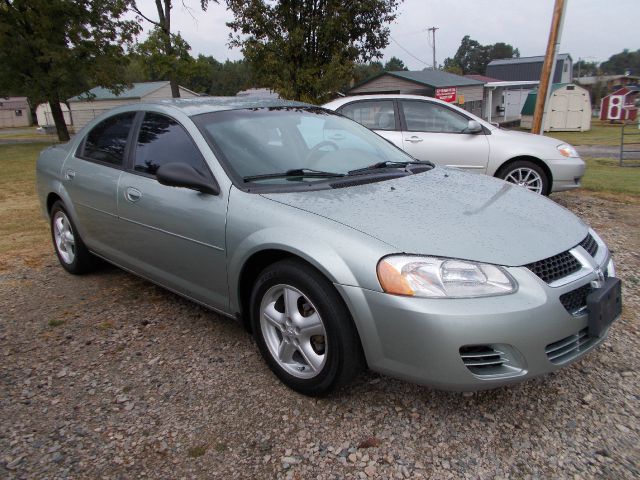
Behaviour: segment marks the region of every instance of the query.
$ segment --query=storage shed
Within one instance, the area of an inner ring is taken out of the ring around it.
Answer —
[[[131,87],[124,90],[118,94],[101,87],[96,87],[87,92],[68,99],[71,115],[71,120],[76,130],[80,129],[88,122],[97,116],[115,107],[152,100],[172,98],[169,80],[156,82],[133,83]],[[198,97],[198,94],[180,86],[179,90],[182,98]]]
[[[0,128],[23,127],[30,126],[32,120],[30,107],[27,97],[0,97]]]
[[[55,124],[52,113],[49,103],[42,103],[37,106],[36,111],[36,119],[38,126],[42,127],[46,127],[55,126]],[[60,105],[61,111],[62,109],[64,119],[67,126],[71,125],[71,117],[69,109],[66,104],[61,102]]]
[[[639,88],[627,87],[623,87],[606,96],[601,100],[600,119],[612,121],[636,121],[638,113],[638,108],[636,105],[636,101],[640,92]]]
[[[574,84],[553,84],[550,97],[545,109],[545,121],[543,127],[543,131],[589,131],[591,124],[591,106],[589,94],[587,90]],[[521,112],[521,127],[531,129],[538,92],[537,88],[528,95]]]
[[[421,71],[400,71],[384,72],[353,87],[346,93],[350,95],[373,94],[407,94],[422,95],[436,98],[462,107],[478,116],[482,116],[483,94],[484,82],[479,80],[436,70],[423,70]]]

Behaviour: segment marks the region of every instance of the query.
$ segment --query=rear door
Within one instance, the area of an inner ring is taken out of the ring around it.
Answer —
[[[440,165],[461,168],[472,172],[485,173],[489,155],[489,142],[484,132],[473,134],[465,133],[469,119],[463,114],[443,105],[425,100],[417,100],[399,99],[402,124],[402,148],[415,158],[419,160],[428,160]]]
[[[118,212],[127,232],[118,241],[119,248],[123,253],[124,265],[171,289],[218,309],[226,310],[228,299],[225,246],[225,229],[228,192],[222,192],[218,195],[205,194],[194,190],[161,185],[156,179],[155,173],[162,164],[177,162],[186,163],[204,175],[213,177],[200,151],[189,134],[174,118],[158,113],[146,112],[132,144],[131,162],[127,171],[123,172],[118,185]]]
[[[90,130],[80,144],[76,152],[68,157],[63,166],[63,178],[64,186],[70,197],[77,216],[78,227],[84,241],[90,249],[112,258],[117,253],[112,246],[119,235],[117,217],[117,194],[118,182],[123,172],[124,161],[128,153],[128,140],[131,135],[136,112],[128,112],[112,116],[100,122]]]
[[[396,102],[391,99],[383,99],[379,100],[362,100],[349,103],[336,110],[343,115],[353,120],[374,131],[378,134],[390,141],[400,148],[402,148],[402,136]]]

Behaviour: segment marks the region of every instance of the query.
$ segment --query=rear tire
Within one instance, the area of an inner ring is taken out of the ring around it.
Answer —
[[[348,310],[332,284],[316,270],[300,261],[287,259],[276,263],[266,268],[258,277],[251,295],[251,321],[255,339],[263,357],[271,369],[281,381],[291,388],[305,395],[317,396],[326,394],[352,380],[363,368],[364,360],[358,335]]]
[[[50,212],[50,224],[53,244],[55,251],[60,263],[69,273],[76,274],[83,274],[95,270],[98,264],[98,259],[89,252],[81,238],[74,224],[61,201],[56,201],[53,205]]]
[[[528,160],[517,160],[501,168],[496,175],[499,178],[527,189],[535,193],[547,196],[550,192],[550,181],[548,176],[544,170],[537,164]]]

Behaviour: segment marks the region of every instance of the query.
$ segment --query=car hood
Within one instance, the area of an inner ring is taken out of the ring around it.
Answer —
[[[492,135],[496,133],[508,137],[514,141],[521,143],[532,144],[530,145],[549,147],[554,149],[559,145],[567,142],[551,137],[533,134],[526,132],[522,132],[511,130],[497,129],[492,131]]]
[[[338,222],[383,241],[399,252],[457,258],[509,266],[523,265],[569,250],[585,238],[588,226],[569,211],[550,200],[519,187],[490,177],[437,167],[430,171],[396,179],[342,188],[315,191],[262,194],[267,198]]]

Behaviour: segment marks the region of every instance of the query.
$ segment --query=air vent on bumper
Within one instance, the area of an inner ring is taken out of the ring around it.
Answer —
[[[459,348],[459,352],[464,365],[475,375],[479,377],[495,377],[516,376],[523,373],[522,361],[519,361],[520,357],[513,348],[507,345],[467,345]]]
[[[545,352],[549,360],[550,361],[555,364],[562,364],[578,357],[593,345],[597,339],[588,336],[588,328],[584,328],[575,334],[564,338],[556,342],[550,344],[545,348]]]

